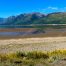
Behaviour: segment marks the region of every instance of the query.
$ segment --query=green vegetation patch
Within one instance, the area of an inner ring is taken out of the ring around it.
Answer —
[[[47,65],[48,66],[49,64],[59,60],[65,60],[66,58],[66,50],[54,50],[56,51],[48,52],[37,51],[25,52],[19,52],[6,54],[0,54],[0,64],[1,66],[5,65],[9,66],[13,65],[11,66],[23,66],[21,65],[26,66],[34,66],[38,64],[44,66],[42,65],[46,66]]]

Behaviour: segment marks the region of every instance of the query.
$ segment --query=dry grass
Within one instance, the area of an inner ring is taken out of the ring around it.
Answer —
[[[0,54],[0,65],[2,66],[6,65],[4,66],[12,66],[10,65],[14,66],[18,65],[19,66],[23,66],[21,65],[26,66],[24,65],[29,66],[56,66],[60,65],[61,66],[65,66],[66,64],[66,50],[57,50],[53,51],[50,52],[49,51],[47,52],[45,51],[41,52],[43,51],[38,51],[26,52],[22,52],[10,53],[4,54]],[[2,65],[2,63],[3,63],[3,64]]]
[[[66,37],[47,37],[43,38],[27,38],[13,39],[0,39],[0,55],[1,53],[0,57],[2,58],[2,62],[4,60],[4,63],[0,63],[0,66],[5,66],[3,65],[10,66],[8,65],[12,66],[10,65],[14,66],[16,65],[11,63],[11,62],[15,62],[16,64],[16,62],[21,63],[19,66],[22,66],[20,65],[25,64],[24,66],[34,66],[34,63],[35,65],[36,66],[45,66],[43,65],[48,66],[59,66],[57,65],[61,66],[65,66],[66,64]],[[33,60],[31,58],[35,58],[34,57],[35,54],[35,57],[40,57],[43,56],[43,52],[41,55],[41,51],[42,53],[43,51],[47,51],[51,52],[47,54],[50,56],[49,59],[45,60],[42,59],[38,60],[34,59],[36,60]],[[24,58],[18,59],[20,58],[14,58],[16,57],[16,53],[15,56],[14,54],[10,54],[7,56],[5,56],[7,55],[2,55],[5,53],[15,53],[18,51],[22,52],[20,51],[24,52],[22,53],[18,53],[17,55],[18,57],[21,56],[25,56]],[[31,57],[30,59],[28,59],[27,59],[25,54],[24,53],[25,52],[30,52],[28,55],[28,57],[32,56]],[[33,51],[37,51],[38,52],[39,50],[40,54],[37,56],[36,52],[34,53]],[[61,50],[61,49],[65,51],[53,51],[56,50]],[[7,57],[8,57],[8,59],[11,59],[9,60],[8,60],[7,59]],[[6,62],[5,61],[5,60],[6,60],[8,61]],[[61,61],[60,59],[61,57]],[[21,60],[23,59],[23,61]],[[21,62],[23,62],[22,64]],[[36,62],[36,65],[35,63]]]

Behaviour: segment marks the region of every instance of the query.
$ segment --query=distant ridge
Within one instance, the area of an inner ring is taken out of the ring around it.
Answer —
[[[17,25],[33,25],[40,24],[38,25],[47,24],[66,24],[66,12],[57,12],[51,13],[46,15],[38,12],[33,12],[35,13],[22,14],[15,16],[11,16],[7,18],[0,18],[0,25],[9,25],[7,26],[14,25],[12,26]]]

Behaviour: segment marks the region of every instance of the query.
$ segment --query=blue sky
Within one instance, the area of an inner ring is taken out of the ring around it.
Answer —
[[[7,17],[13,15],[17,15],[23,13],[37,12],[46,13],[59,12],[65,12],[66,10],[66,0],[0,0],[0,17]]]

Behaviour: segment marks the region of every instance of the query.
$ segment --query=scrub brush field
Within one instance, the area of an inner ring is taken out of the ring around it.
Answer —
[[[45,37],[43,38],[21,38],[7,39],[0,39],[0,66],[56,66],[60,65],[61,66],[65,66],[66,64],[66,37]]]

